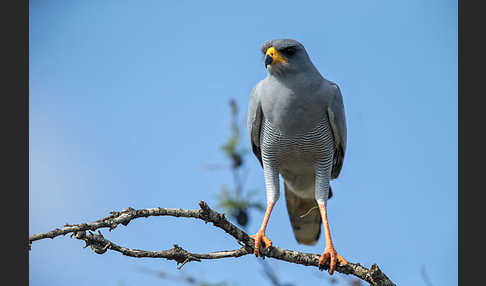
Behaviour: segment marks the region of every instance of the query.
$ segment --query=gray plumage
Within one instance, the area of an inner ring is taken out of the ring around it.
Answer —
[[[342,167],[346,148],[346,126],[343,100],[338,86],[322,76],[312,63],[302,44],[289,38],[266,42],[262,47],[263,54],[272,46],[286,58],[288,62],[267,66],[268,73],[266,78],[256,84],[251,93],[248,111],[248,128],[253,151],[263,167],[268,202],[276,202],[279,197],[279,173],[283,179],[289,216],[297,242],[305,244],[315,244],[319,238],[321,218],[318,210],[311,212],[304,217],[300,217],[318,204],[325,204],[330,194],[330,180],[338,177]]]

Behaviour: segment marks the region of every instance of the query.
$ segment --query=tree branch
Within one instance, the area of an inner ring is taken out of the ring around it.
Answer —
[[[176,261],[179,269],[187,263],[193,261],[200,261],[206,259],[218,259],[230,257],[238,257],[253,253],[254,241],[249,235],[226,219],[225,215],[212,210],[205,202],[201,200],[199,210],[190,210],[166,208],[153,208],[136,210],[132,208],[124,209],[120,212],[111,212],[109,216],[93,222],[74,225],[66,225],[61,229],[57,229],[44,233],[37,234],[29,237],[29,251],[33,241],[48,238],[53,238],[71,233],[71,236],[84,241],[95,253],[102,254],[109,250],[117,251],[127,256],[136,257],[162,258]],[[213,252],[204,254],[191,253],[176,245],[172,249],[159,251],[150,251],[126,248],[104,238],[100,231],[96,234],[91,232],[103,228],[107,228],[111,231],[121,224],[125,226],[133,219],[151,216],[167,216],[193,218],[199,219],[211,223],[236,239],[242,247],[234,250]],[[351,274],[365,281],[374,286],[396,286],[374,263],[369,270],[358,263],[349,263],[345,266],[337,266],[336,271],[345,274]],[[273,246],[266,249],[262,248],[260,252],[263,256],[285,261],[296,264],[319,267],[319,255],[288,250]],[[319,268],[321,270],[330,268],[327,262]]]

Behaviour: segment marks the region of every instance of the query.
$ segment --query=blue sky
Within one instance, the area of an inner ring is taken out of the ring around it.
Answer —
[[[219,147],[230,135],[228,101],[233,97],[241,107],[243,147],[250,148],[244,123],[250,91],[255,83],[266,76],[259,47],[266,39],[293,38],[302,42],[323,76],[339,84],[344,98],[348,130],[347,154],[340,177],[332,183],[335,197],[328,204],[330,225],[336,250],[351,262],[358,262],[368,267],[375,262],[397,285],[425,285],[420,272],[424,266],[433,285],[457,285],[457,1],[239,1],[148,1],[30,1],[30,108],[30,167],[29,234],[47,231],[65,224],[92,221],[129,206],[136,208],[158,207],[197,208],[198,201],[203,200],[214,206],[222,184],[232,185],[232,178],[228,170],[208,171],[206,165],[228,163]],[[29,255],[30,285],[177,285],[142,272],[146,269],[177,273],[175,263],[163,260],[127,258],[115,252],[98,255],[82,247],[83,242],[65,237],[34,242]],[[127,247],[156,250],[171,248],[174,242],[194,253],[237,248],[233,239],[199,221],[170,218],[151,218],[134,222],[113,232],[103,231],[107,238]],[[239,285],[269,285],[255,256],[186,264],[184,272],[211,282],[224,280]],[[315,246],[298,245],[293,236],[282,196],[270,219],[266,234],[280,247],[321,254],[324,248],[324,238]],[[275,261],[270,262],[283,281],[303,285],[326,282],[329,275],[311,268]],[[265,201],[263,173],[256,159],[250,156],[246,158],[249,171],[248,188],[261,190],[259,200]],[[263,214],[254,211],[248,232],[257,232]]]

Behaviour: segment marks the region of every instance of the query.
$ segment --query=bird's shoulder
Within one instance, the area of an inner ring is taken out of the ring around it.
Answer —
[[[264,83],[264,79],[259,81],[253,86],[253,87],[250,93],[250,101],[253,98],[258,99],[261,92],[262,86]]]
[[[248,107],[248,115],[247,122],[249,134],[250,138],[254,141],[254,144],[259,144],[258,140],[260,125],[261,127],[262,114],[261,105],[260,90],[262,82],[263,81],[259,81],[253,88],[250,93],[250,97]]]
[[[330,80],[324,78],[321,83],[318,89],[318,91],[320,95],[328,97],[330,99],[334,99],[342,96],[341,95],[341,94],[339,86],[337,83]]]

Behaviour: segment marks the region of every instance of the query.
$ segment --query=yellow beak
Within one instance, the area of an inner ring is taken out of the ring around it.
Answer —
[[[288,63],[288,60],[272,46],[273,47],[268,48],[266,52],[265,59],[265,66],[267,66],[270,64],[274,65],[275,64],[284,63]]]

